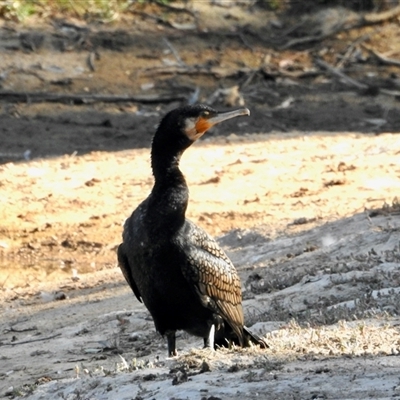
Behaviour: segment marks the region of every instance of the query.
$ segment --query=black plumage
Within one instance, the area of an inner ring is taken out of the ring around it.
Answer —
[[[163,118],[153,138],[151,156],[151,162],[155,183],[150,195],[138,207],[125,222],[122,242],[118,249],[118,259],[120,268],[138,300],[144,303],[152,315],[157,331],[167,336],[169,355],[176,355],[175,332],[182,329],[189,333],[203,338],[205,346],[225,345],[232,342],[242,346],[247,345],[251,341],[265,347],[265,342],[244,328],[240,279],[234,266],[221,248],[204,230],[185,218],[185,214],[188,203],[188,188],[184,177],[179,168],[179,163],[182,153],[212,126],[225,120],[243,115],[249,115],[249,110],[243,109],[221,113],[207,106],[199,105],[181,107],[170,112]]]

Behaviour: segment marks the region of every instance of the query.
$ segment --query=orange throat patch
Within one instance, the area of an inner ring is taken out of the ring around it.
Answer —
[[[207,121],[209,120],[200,117],[196,123],[195,125],[196,129],[196,131],[200,134],[204,134],[212,125]]]

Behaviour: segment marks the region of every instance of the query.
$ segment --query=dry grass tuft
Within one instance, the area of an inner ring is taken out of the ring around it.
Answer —
[[[361,323],[353,323],[349,324],[343,321],[331,327],[305,328],[293,321],[285,327],[267,334],[265,338],[271,347],[265,350],[255,346],[247,348],[234,347],[230,348],[222,348],[215,351],[208,349],[194,349],[178,358],[177,365],[184,366],[189,371],[200,373],[205,362],[211,370],[225,370],[229,372],[235,372],[251,368],[269,371],[278,370],[286,363],[294,360],[320,356],[346,357],[360,356],[395,355],[400,354],[400,342],[399,329],[393,326]]]
[[[392,355],[400,353],[400,342],[399,329],[395,327],[387,325],[369,325],[364,322],[350,325],[342,321],[332,327],[304,328],[294,322],[290,323],[287,327],[281,329],[267,334],[266,338],[273,354],[314,354],[340,356],[347,355],[353,356],[370,355]]]

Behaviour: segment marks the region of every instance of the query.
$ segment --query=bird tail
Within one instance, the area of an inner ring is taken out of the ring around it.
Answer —
[[[269,348],[269,346],[265,340],[256,334],[252,332],[245,326],[243,328],[243,333],[244,337],[245,345],[249,346],[250,343],[252,343],[259,346],[264,349]]]
[[[228,324],[223,324],[220,328],[215,334],[215,340],[214,342],[215,348],[222,347],[230,347],[232,344],[243,347],[249,347],[251,343],[259,346],[264,349],[269,348],[269,346],[266,341],[256,334],[252,332],[245,326],[243,326],[243,329],[240,329],[239,333],[235,330]]]

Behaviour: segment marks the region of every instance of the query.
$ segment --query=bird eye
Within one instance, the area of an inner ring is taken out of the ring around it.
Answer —
[[[209,116],[210,112],[209,114],[209,111],[205,110],[205,112],[204,110],[202,114],[204,115],[202,116]]]

